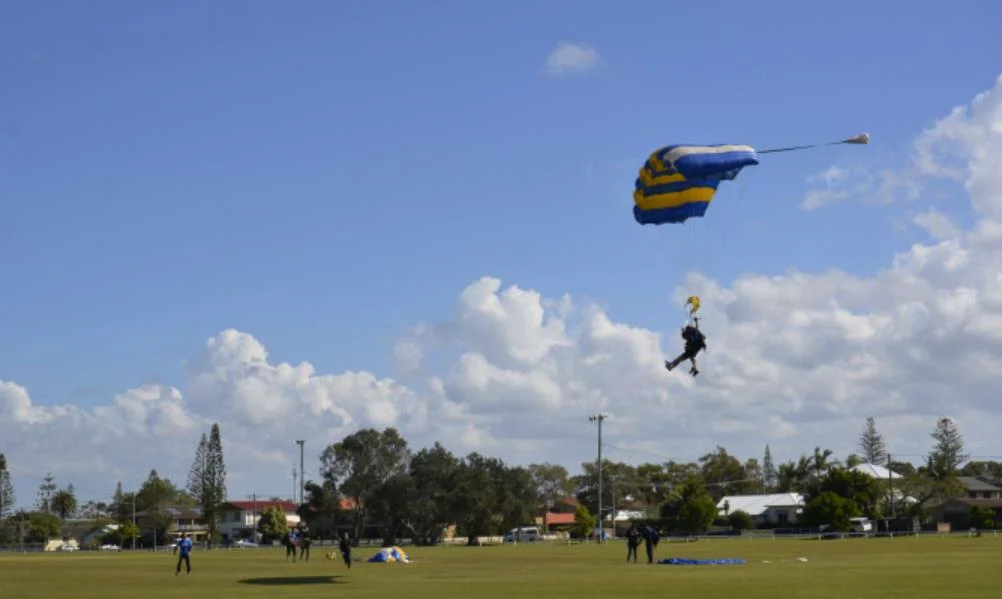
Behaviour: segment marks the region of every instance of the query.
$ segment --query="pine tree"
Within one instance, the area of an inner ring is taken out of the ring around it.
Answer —
[[[189,493],[197,500],[200,505],[204,506],[209,498],[209,490],[210,484],[207,477],[208,461],[208,436],[203,432],[196,450],[196,454],[188,473],[187,486]]]
[[[201,506],[203,514],[209,525],[210,538],[215,539],[218,533],[218,513],[220,505],[225,502],[226,494],[226,472],[220,430],[218,424],[213,424],[209,436],[203,434],[199,442],[193,462],[188,475],[188,490]]]
[[[221,433],[218,423],[214,423],[211,428],[208,449],[209,478],[212,490],[211,501],[208,506],[209,510],[206,514],[210,524],[210,535],[214,540],[218,532],[218,509],[226,499],[226,470],[221,439]]]
[[[52,498],[58,490],[58,486],[55,482],[54,478],[51,474],[47,474],[39,488],[36,503],[38,511],[47,514],[52,512]]]
[[[762,484],[766,493],[772,492],[776,487],[778,483],[778,474],[774,464],[770,446],[766,445],[762,467]]]
[[[881,434],[877,431],[874,418],[868,417],[863,431],[860,436],[859,441],[860,457],[867,463],[879,465],[884,465],[888,460],[888,454],[885,440]]]
[[[120,522],[131,521],[131,504],[126,505],[126,498],[121,481],[118,481],[109,510],[111,517]]]
[[[964,443],[963,438],[956,424],[948,417],[938,419],[936,427],[931,436],[936,442],[927,459],[927,471],[930,477],[935,480],[946,480],[954,477],[959,466],[970,457],[964,453]]]
[[[16,498],[11,476],[7,467],[7,461],[5,455],[0,452],[0,522],[2,522],[7,516],[13,512]]]

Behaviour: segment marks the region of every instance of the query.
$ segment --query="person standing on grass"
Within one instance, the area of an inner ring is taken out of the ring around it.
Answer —
[[[339,542],[339,550],[343,560],[347,568],[351,569],[351,545],[347,533],[342,532]]]
[[[644,527],[643,536],[649,565],[654,563],[654,550],[658,543],[660,538],[656,530],[652,526],[648,525]]]
[[[300,543],[299,551],[300,557],[300,561],[309,561],[310,557],[310,552],[312,541],[308,527],[304,523],[300,523],[299,527]]]
[[[179,555],[175,575],[179,575],[181,571],[182,561],[186,567],[186,575],[190,577],[191,570],[190,555],[192,548],[192,540],[189,538],[187,533],[184,533],[179,541],[177,545],[179,551]]]
[[[632,523],[626,534],[628,550],[627,563],[629,563],[632,557],[633,563],[637,563],[638,556],[637,555],[642,536],[640,530],[638,530],[635,524]]]
[[[296,529],[290,529],[286,535],[285,542],[287,550],[286,555],[286,561],[288,562],[290,558],[294,564],[297,560],[297,548],[299,544],[299,538]]]

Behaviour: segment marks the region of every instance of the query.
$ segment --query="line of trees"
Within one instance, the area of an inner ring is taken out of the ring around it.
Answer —
[[[809,527],[826,526],[833,530],[848,530],[851,517],[924,517],[932,506],[961,493],[957,477],[964,474],[1002,485],[1002,462],[968,462],[960,430],[950,418],[939,418],[932,433],[933,444],[922,466],[889,459],[886,441],[871,417],[867,419],[858,439],[858,451],[839,460],[830,449],[817,448],[795,460],[776,465],[768,445],[761,458],[739,459],[720,446],[693,462],[629,464],[607,460],[603,462],[602,506],[639,505],[665,528],[680,532],[700,532],[722,522],[717,504],[726,496],[794,492],[807,496],[801,524]],[[583,506],[576,519],[582,531],[590,527],[587,507],[598,505],[598,466],[592,462],[583,463],[581,473],[573,477],[563,466],[547,463],[513,466],[475,452],[461,458],[439,444],[413,452],[397,430],[390,428],[380,431],[370,429],[359,431],[327,447],[320,456],[321,480],[306,482],[311,527],[322,534],[348,522],[359,536],[365,531],[381,533],[387,543],[406,536],[421,544],[436,543],[447,525],[456,524],[458,534],[472,538],[530,523],[564,496],[574,496]],[[852,469],[863,462],[885,466],[904,478],[884,481]],[[725,503],[723,519],[736,529],[753,525],[749,514],[731,513]],[[971,514],[986,524],[986,514]],[[342,498],[350,509],[344,514]]]
[[[575,497],[581,505],[576,518],[578,532],[585,535],[596,519],[588,509],[598,504],[598,468],[594,462],[585,462],[578,474],[572,476],[564,466],[548,463],[515,466],[477,452],[458,457],[440,443],[414,451],[395,428],[361,430],[327,446],[319,457],[321,477],[306,482],[305,517],[318,537],[331,537],[337,529],[353,528],[355,538],[381,536],[388,543],[405,536],[420,544],[435,544],[449,525],[455,525],[457,534],[470,539],[531,523],[565,496]],[[932,433],[933,445],[921,466],[892,459],[873,418],[868,418],[859,436],[857,452],[839,460],[831,450],[818,447],[797,459],[777,464],[768,445],[760,458],[739,459],[720,446],[692,462],[671,461],[636,465],[607,460],[603,462],[602,506],[640,509],[672,531],[700,532],[720,521],[719,501],[725,496],[794,492],[808,497],[801,522],[807,526],[827,525],[836,530],[845,529],[853,516],[925,516],[930,507],[959,494],[958,475],[973,476],[1002,487],[1002,462],[968,461],[961,433],[951,419],[939,418]],[[0,454],[0,542],[10,542],[10,528],[2,523],[24,519],[26,541],[39,541],[58,536],[61,523],[77,513],[108,522],[131,523],[133,511],[149,513],[161,543],[171,520],[162,511],[165,506],[201,506],[214,540],[218,540],[219,506],[226,500],[226,470],[219,426],[200,438],[184,489],[152,470],[138,490],[126,493],[119,484],[111,503],[89,502],[78,508],[72,484],[62,488],[48,475],[40,486],[34,511],[13,512],[15,497],[5,458]],[[886,482],[852,470],[860,462],[884,465],[904,478]],[[752,526],[750,517],[724,505],[723,516],[735,529]],[[127,543],[137,532],[124,525],[108,539]],[[971,514],[973,520],[987,524],[990,513]]]
[[[218,539],[219,507],[226,499],[226,472],[219,424],[213,424],[208,435],[203,434],[198,444],[185,489],[151,469],[146,479],[136,491],[125,491],[119,481],[110,502],[92,501],[80,505],[72,483],[61,489],[52,475],[48,473],[38,487],[34,510],[15,510],[15,492],[4,455],[0,453],[0,545],[18,542],[41,543],[60,538],[68,520],[83,519],[90,521],[94,529],[117,523],[118,529],[108,532],[100,541],[104,543],[127,544],[132,542],[161,544],[167,541],[173,523],[170,515],[165,511],[167,507],[200,508],[210,525],[211,538]],[[134,523],[136,513],[144,514],[151,527],[142,533]]]

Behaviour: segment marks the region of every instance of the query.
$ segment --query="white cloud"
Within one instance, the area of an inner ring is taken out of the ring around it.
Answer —
[[[930,236],[939,241],[943,241],[960,237],[962,233],[960,229],[953,223],[949,217],[934,209],[928,211],[917,215],[913,219],[914,223],[928,232]]]
[[[691,459],[721,443],[737,455],[758,456],[769,442],[778,458],[791,458],[820,444],[848,454],[866,415],[874,415],[897,455],[914,456],[928,451],[928,434],[939,415],[956,417],[974,454],[998,454],[996,440],[1002,421],[998,390],[1002,384],[1002,220],[997,218],[1002,196],[997,157],[1002,156],[1002,120],[1002,83],[968,109],[956,110],[920,137],[915,156],[927,156],[943,151],[931,140],[948,140],[952,166],[945,171],[924,170],[926,181],[955,181],[955,203],[965,196],[978,218],[967,230],[933,210],[913,218],[934,237],[888,259],[886,269],[865,279],[839,271],[745,276],[725,284],[694,274],[677,293],[676,306],[691,292],[704,297],[703,320],[711,344],[697,379],[663,370],[661,362],[679,350],[678,330],[651,331],[614,319],[603,309],[565,297],[551,298],[486,276],[460,292],[452,316],[418,326],[394,350],[403,379],[382,378],[367,372],[317,373],[309,363],[289,364],[271,358],[262,342],[246,332],[227,330],[211,338],[186,366],[182,389],[152,385],[126,391],[95,408],[38,405],[16,382],[0,381],[0,451],[7,452],[23,502],[32,500],[38,475],[49,471],[87,494],[110,494],[118,478],[134,485],[151,467],[179,477],[185,473],[198,436],[213,420],[221,423],[234,494],[288,494],[295,438],[307,438],[310,476],[323,446],[362,426],[396,426],[417,446],[440,440],[460,453],[476,449],[519,462],[549,460],[575,465],[594,456],[594,432],[585,418],[601,409],[611,415],[605,428],[609,455],[616,459]],[[827,181],[838,184],[852,178],[849,169],[829,171]]]
[[[916,200],[930,185],[940,182],[962,183],[968,194],[952,194],[952,201],[963,199],[979,214],[996,218],[1002,217],[1002,196],[997,192],[1002,186],[1002,143],[999,130],[1002,124],[1002,75],[992,89],[979,94],[966,106],[954,107],[948,115],[937,120],[918,136],[911,149],[909,164],[903,169],[873,167],[876,160],[872,151],[865,151],[868,165],[851,168],[836,166],[823,173],[809,178],[810,182],[823,184],[808,191],[801,205],[802,209],[811,210],[833,202],[857,199],[884,204],[898,200]]]
[[[560,75],[570,72],[581,72],[590,70],[596,67],[600,61],[599,53],[589,45],[569,42],[560,42],[548,55],[545,66],[549,74]]]

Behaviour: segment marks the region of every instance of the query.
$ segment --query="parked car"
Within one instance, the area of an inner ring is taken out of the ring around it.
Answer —
[[[542,539],[542,535],[538,527],[534,526],[525,526],[527,527],[514,528],[507,532],[503,537],[503,541],[507,543],[516,542],[534,542]]]
[[[865,517],[850,518],[850,528],[853,532],[860,533],[867,533],[873,531],[873,522]]]

